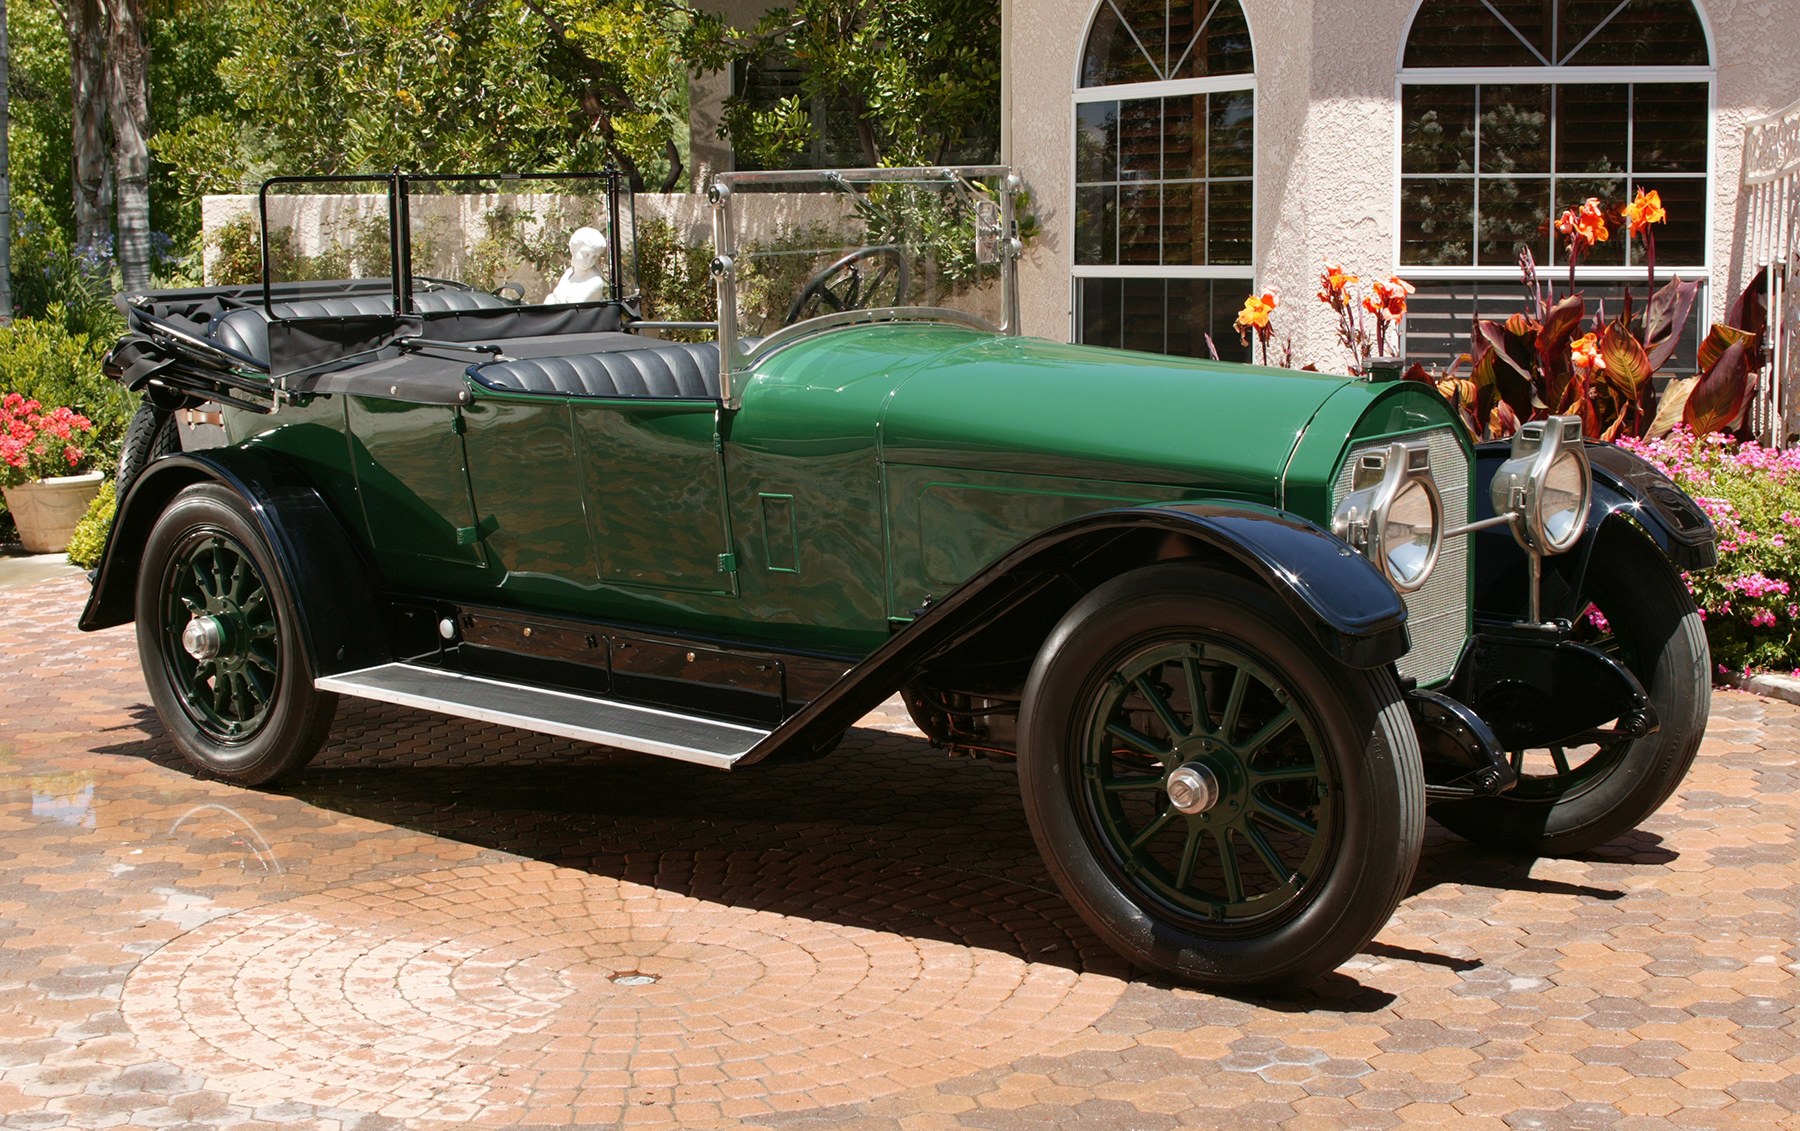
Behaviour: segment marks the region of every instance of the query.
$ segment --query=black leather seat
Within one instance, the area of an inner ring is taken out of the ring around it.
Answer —
[[[700,343],[661,343],[638,348],[565,356],[519,359],[471,366],[468,373],[481,384],[498,391],[584,397],[719,398],[719,354],[716,342]]]
[[[415,292],[412,297],[414,311],[421,313],[433,313],[481,309],[497,309],[515,305],[495,294],[479,290],[442,289],[438,290]]]

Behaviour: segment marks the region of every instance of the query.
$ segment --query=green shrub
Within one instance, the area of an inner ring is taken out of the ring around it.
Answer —
[[[40,402],[46,409],[68,405],[94,422],[93,444],[97,466],[108,467],[114,463],[138,398],[103,374],[100,363],[115,338],[69,328],[62,305],[53,303],[43,318],[20,318],[0,328],[0,391],[18,393]]]
[[[111,527],[116,508],[114,481],[108,479],[73,532],[67,550],[68,558],[71,563],[82,568],[91,569],[98,565]]]

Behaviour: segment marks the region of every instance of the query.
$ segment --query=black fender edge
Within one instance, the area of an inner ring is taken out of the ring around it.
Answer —
[[[1352,668],[1373,668],[1395,661],[1409,649],[1405,605],[1395,589],[1370,562],[1330,532],[1298,516],[1259,504],[1226,502],[1173,504],[1104,510],[1087,514],[1041,532],[924,609],[912,621],[749,751],[739,764],[753,763],[791,742],[797,746],[827,742],[895,692],[912,672],[980,629],[983,624],[1069,574],[1078,564],[1100,560],[1126,536],[1148,533],[1184,540],[1234,563],[1282,598],[1330,654]]]
[[[182,488],[197,483],[218,483],[238,495],[247,505],[274,558],[277,575],[270,583],[284,587],[299,618],[299,629],[314,676],[380,664],[391,659],[371,582],[376,572],[359,554],[343,523],[312,484],[277,460],[240,447],[169,455],[153,462],[140,474],[118,506],[91,593],[78,623],[83,632],[112,627],[133,621],[136,583],[142,562],[142,551],[157,519]]]
[[[1611,444],[1588,441],[1586,448],[1593,474],[1593,493],[1583,536],[1571,552],[1545,558],[1542,614],[1548,619],[1572,619],[1583,611],[1574,605],[1582,588],[1596,543],[1603,531],[1616,526],[1634,526],[1658,545],[1677,572],[1704,569],[1717,563],[1716,534],[1710,518],[1685,492],[1641,457]],[[1528,557],[1505,525],[1478,532],[1473,549],[1476,560],[1475,607],[1480,614],[1509,619],[1523,618],[1527,608]],[[1509,445],[1503,442],[1478,445],[1475,492],[1478,519],[1493,516],[1489,486],[1501,463],[1509,456]]]

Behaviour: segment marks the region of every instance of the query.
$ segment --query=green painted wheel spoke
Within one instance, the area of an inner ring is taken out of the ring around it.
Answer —
[[[1185,889],[1191,882],[1198,854],[1199,845],[1204,832],[1200,826],[1194,824],[1189,830],[1175,878],[1175,888]]]
[[[1219,850],[1221,870],[1226,888],[1227,901],[1231,903],[1242,903],[1245,898],[1242,880],[1236,859],[1229,828],[1214,831],[1214,838]]]
[[[1524,748],[1519,748],[1510,752],[1511,768],[1516,776],[1523,776],[1524,772],[1525,752]]]
[[[1246,767],[1253,787],[1269,784],[1317,779],[1321,774],[1315,762],[1306,765],[1261,769],[1254,767]]]
[[[1152,739],[1121,723],[1109,722],[1105,730],[1114,737],[1143,752],[1161,758],[1167,758],[1171,752],[1171,746]]]
[[[1277,882],[1284,882],[1293,874],[1273,847],[1253,823],[1246,822],[1245,833],[1252,847],[1264,862]]]
[[[1209,714],[1204,706],[1205,702],[1204,689],[1197,657],[1185,657],[1182,662],[1183,669],[1193,721],[1193,733],[1218,733],[1211,728]]]
[[[240,557],[233,567],[230,581],[229,596],[233,602],[241,604],[243,600],[242,590],[246,580],[248,563]]]
[[[1550,752],[1558,773],[1565,775],[1572,771],[1563,746],[1551,746]]]
[[[1257,796],[1252,801],[1253,810],[1275,822],[1308,837],[1317,836],[1318,828],[1298,815]]]
[[[1158,791],[1164,788],[1164,779],[1160,777],[1136,777],[1138,778],[1114,779],[1103,782],[1103,789],[1106,793],[1115,794]]]
[[[240,670],[239,677],[248,695],[259,711],[269,703],[271,697],[270,690],[262,681],[259,673],[254,669],[247,667]]]
[[[1130,840],[1128,847],[1135,852],[1140,849],[1166,827],[1179,812],[1169,805]]]
[[[1159,689],[1149,681],[1148,676],[1139,676],[1133,683],[1149,703],[1152,709],[1166,729],[1172,741],[1189,735],[1189,728],[1180,722]]]
[[[1218,733],[1228,740],[1235,731],[1238,725],[1245,696],[1247,692],[1250,673],[1241,667],[1235,671],[1232,683],[1222,715]]]
[[[1280,734],[1298,720],[1292,708],[1284,708],[1242,746],[1244,760],[1249,761]]]

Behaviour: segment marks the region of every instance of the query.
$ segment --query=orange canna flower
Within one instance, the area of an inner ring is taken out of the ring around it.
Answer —
[[[1407,297],[1415,292],[1414,286],[1397,276],[1391,276],[1386,283],[1378,281],[1371,284],[1371,295],[1364,299],[1363,306],[1369,313],[1379,315],[1385,322],[1396,323],[1403,319],[1407,312]]]
[[[1279,290],[1271,285],[1262,295],[1252,295],[1246,298],[1243,308],[1234,325],[1241,332],[1255,328],[1259,333],[1266,333],[1269,328],[1269,317],[1279,304]]]
[[[1345,300],[1345,291],[1348,286],[1359,281],[1357,276],[1348,274],[1341,265],[1326,262],[1320,276],[1322,290],[1318,294],[1319,299],[1336,308],[1341,306]]]
[[[1580,337],[1570,343],[1572,364],[1578,374],[1588,376],[1607,368],[1605,360],[1601,354],[1596,335],[1592,332]]]
[[[1555,223],[1559,232],[1570,236],[1571,248],[1586,248],[1609,240],[1610,233],[1606,225],[1604,213],[1598,198],[1589,197],[1578,208],[1565,210]]]
[[[1634,201],[1625,205],[1624,212],[1632,236],[1640,236],[1647,230],[1650,224],[1666,222],[1667,215],[1656,190],[1646,191],[1639,187]]]

